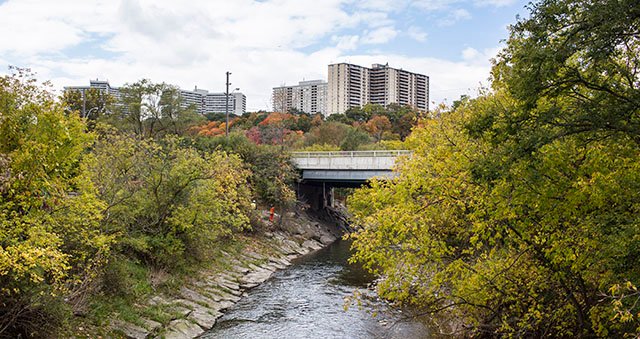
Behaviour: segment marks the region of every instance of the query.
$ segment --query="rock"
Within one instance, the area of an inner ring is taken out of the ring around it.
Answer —
[[[331,235],[322,235],[319,240],[324,245],[328,245],[336,241],[337,239],[337,238]]]
[[[270,267],[274,268],[274,270],[281,270],[287,268],[287,266],[277,262],[271,262],[267,265]]]
[[[185,307],[190,309],[192,312],[189,313],[189,316],[194,311],[202,309],[206,308],[205,307],[190,300],[182,299],[177,299],[173,301],[175,302],[173,303],[179,304]]]
[[[273,257],[269,259],[271,262],[279,264],[286,267],[291,265],[291,262],[286,259],[286,257]]]
[[[111,321],[111,328],[120,331],[125,334],[126,338],[137,339],[145,339],[151,333],[147,330],[137,325],[123,321],[117,320]]]
[[[191,309],[184,307],[176,305],[173,305],[169,310],[170,312],[179,314],[179,317],[177,318],[183,318],[188,316],[192,311]]]
[[[260,268],[264,270],[268,270],[274,272],[278,269],[270,263],[268,263],[260,266]]]
[[[235,305],[235,303],[230,301],[221,301],[218,305],[218,311],[226,310],[227,309]]]
[[[262,269],[258,266],[254,264],[249,264],[248,267],[250,269],[250,273],[248,274],[250,274],[252,270],[254,272],[260,270]]]
[[[241,278],[243,285],[254,285],[253,287],[267,280],[273,273],[272,271],[268,270],[257,270],[246,275],[245,277]]]
[[[187,319],[191,319],[195,322],[201,327],[205,329],[210,329],[215,325],[216,321],[222,314],[216,311],[214,316],[208,312],[196,311],[189,315],[191,316]]]
[[[144,326],[148,331],[153,332],[158,329],[162,326],[162,324],[153,320],[143,318],[142,321],[144,324]]]
[[[216,303],[212,300],[195,291],[192,290],[185,287],[180,288],[180,294],[185,298],[200,304],[203,304],[208,305],[212,307],[215,307]]]
[[[224,287],[231,290],[239,290],[240,288],[239,284],[235,282],[233,282],[226,280],[220,279],[222,280],[217,280],[218,286]]]
[[[200,335],[205,332],[200,326],[188,320],[184,319],[178,319],[180,320],[175,320],[170,323],[166,331],[163,336],[166,339],[191,339]]]
[[[249,258],[257,260],[261,260],[265,259],[265,256],[261,254],[255,252],[249,251],[242,254],[244,255],[244,256]]]
[[[317,242],[318,241],[311,240],[307,240],[303,242],[302,246],[313,250],[318,250],[322,248],[322,245]]]
[[[251,289],[259,285],[259,283],[253,282],[249,282],[245,283],[242,283],[241,286],[244,289]]]
[[[164,305],[169,303],[168,301],[163,298],[159,296],[154,296],[153,298],[149,299],[150,300],[146,303],[153,306],[158,305]]]

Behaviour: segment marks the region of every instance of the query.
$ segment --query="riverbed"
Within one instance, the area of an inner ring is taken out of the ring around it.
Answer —
[[[277,272],[273,277],[259,286],[247,292],[245,296],[219,319],[213,329],[203,334],[202,338],[359,338],[429,338],[428,328],[419,321],[407,316],[404,312],[391,307],[377,297],[369,287],[374,278],[357,265],[348,263],[350,242],[339,240],[328,247],[299,259],[291,266],[285,270]],[[353,297],[354,293],[359,295],[360,306],[354,301],[345,311],[345,298]]]

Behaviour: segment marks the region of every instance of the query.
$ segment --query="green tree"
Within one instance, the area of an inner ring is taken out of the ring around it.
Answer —
[[[378,286],[383,296],[421,308],[427,313],[442,312],[463,322],[473,335],[608,337],[636,336],[640,328],[638,298],[621,296],[622,286],[631,291],[640,281],[640,271],[632,264],[638,257],[638,223],[640,149],[638,145],[638,27],[640,23],[637,6],[631,1],[542,1],[531,5],[532,15],[513,26],[508,44],[493,69],[493,90],[473,100],[462,100],[452,112],[436,111],[437,118],[421,122],[404,144],[413,146],[416,154],[400,167],[400,178],[390,182],[373,182],[370,188],[355,193],[350,202],[356,221],[364,227],[355,238],[356,258],[386,278]]]
[[[357,150],[360,146],[371,143],[371,139],[368,133],[357,128],[350,128],[347,133],[344,139],[340,145],[340,149],[344,151],[352,151]]]
[[[238,157],[221,152],[207,152],[203,154],[194,149],[179,146],[179,140],[174,138],[162,139],[162,145],[149,139],[145,140],[106,132],[94,147],[94,152],[87,158],[86,165],[102,199],[108,204],[101,227],[118,236],[118,249],[123,253],[158,267],[175,268],[187,262],[206,260],[217,241],[249,226],[250,192],[246,184],[249,174]]]
[[[183,108],[181,96],[177,87],[163,83],[159,84],[153,83],[149,79],[144,79],[132,84],[127,84],[121,88],[121,103],[116,106],[117,110],[115,114],[108,117],[107,121],[125,133],[133,133],[142,138],[150,137],[159,138],[168,134],[183,134],[191,127],[203,122],[205,118],[198,114],[191,108]]]
[[[109,251],[111,238],[102,233],[99,226],[103,204],[96,196],[95,190],[84,171],[79,166],[84,151],[93,137],[85,132],[85,125],[79,116],[65,114],[63,107],[56,103],[48,90],[38,85],[28,70],[14,69],[14,74],[0,78],[0,175],[0,300],[0,336],[31,336],[35,333],[45,336],[50,335],[64,318],[65,297],[72,308],[81,307],[82,296],[88,291]]]
[[[65,111],[69,114],[73,112],[91,121],[95,121],[105,115],[113,113],[113,105],[115,101],[114,97],[102,90],[95,88],[90,88],[85,90],[65,90],[61,98],[62,103],[65,107]],[[89,125],[93,127],[94,123]]]
[[[251,171],[249,179],[250,185],[260,201],[269,205],[284,207],[292,205],[295,201],[295,193],[292,188],[297,177],[297,173],[288,154],[282,151],[281,147],[269,145],[257,145],[241,134],[233,133],[228,137],[199,138],[193,141],[194,147],[205,151],[220,150],[239,155]]]

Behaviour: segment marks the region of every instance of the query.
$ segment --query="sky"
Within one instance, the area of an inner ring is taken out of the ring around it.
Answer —
[[[155,82],[165,82],[190,90],[196,87],[214,92],[225,91],[225,71],[231,72],[231,89],[238,88],[247,95],[247,111],[270,110],[272,87],[293,85],[303,80],[327,79],[327,64],[346,62],[370,67],[375,62],[430,76],[430,106],[444,102],[449,104],[463,95],[476,95],[480,87],[489,85],[490,61],[504,45],[509,25],[516,23],[516,16],[527,17],[526,1],[518,0],[190,0],[121,0],[0,0],[0,70],[0,74],[9,74],[9,65],[33,69],[39,80],[51,80],[56,90],[61,91],[64,86],[88,85],[90,79],[108,80],[113,87],[147,78]]]

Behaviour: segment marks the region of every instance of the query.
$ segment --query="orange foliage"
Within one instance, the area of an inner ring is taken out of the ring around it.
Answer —
[[[298,119],[291,114],[287,113],[271,112],[263,121],[259,123],[259,125],[264,126],[277,124],[281,124],[283,121],[293,119],[295,120]]]
[[[196,134],[202,136],[216,136],[221,135],[225,133],[226,126],[226,122],[211,121],[204,125],[192,127],[192,131]],[[230,121],[230,128],[234,121]]]

